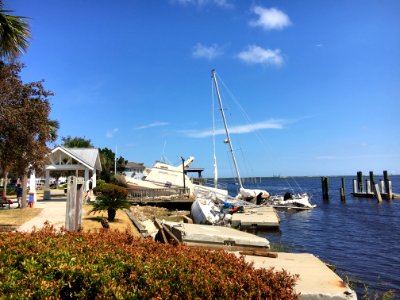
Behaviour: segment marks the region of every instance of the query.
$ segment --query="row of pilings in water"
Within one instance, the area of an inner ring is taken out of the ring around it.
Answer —
[[[357,178],[353,180],[353,189],[352,196],[362,198],[376,198],[378,202],[382,202],[382,198],[391,200],[397,196],[392,192],[392,184],[387,172],[386,169],[383,173],[383,179],[380,179],[379,185],[376,181],[375,183],[374,174],[371,170],[369,173],[369,177],[365,181],[365,187],[363,180],[363,175],[361,171],[357,172]],[[329,200],[330,197],[329,192],[329,177],[321,177],[322,195],[324,200]],[[345,177],[341,177],[340,197],[341,201],[346,201]]]

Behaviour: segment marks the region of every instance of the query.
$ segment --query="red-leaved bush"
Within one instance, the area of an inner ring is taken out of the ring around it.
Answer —
[[[149,240],[137,240],[128,232],[123,233],[110,231],[90,232],[75,232],[57,231],[48,225],[44,229],[31,233],[5,233],[0,235],[0,296],[10,299],[137,299],[297,299],[298,295],[293,290],[296,278],[283,271],[276,272],[271,269],[255,269],[244,260],[224,251],[211,251],[183,246],[174,246],[162,244]]]

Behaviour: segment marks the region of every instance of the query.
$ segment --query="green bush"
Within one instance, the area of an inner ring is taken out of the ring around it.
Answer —
[[[151,299],[298,299],[293,290],[296,278],[283,271],[275,272],[271,269],[254,269],[252,265],[245,262],[243,257],[239,258],[232,254],[222,251],[208,251],[201,249],[161,244],[150,240],[137,240],[128,232],[122,233],[104,230],[98,233],[78,232],[57,232],[50,226],[33,233],[11,233],[3,234],[0,239],[0,295],[6,299]]]
[[[128,194],[126,189],[122,187],[112,184],[105,183],[98,186],[96,186],[93,190],[94,194],[97,195],[101,195],[106,196],[110,198],[126,199]]]
[[[96,182],[96,187],[100,186],[106,183],[105,181],[101,179],[97,179]]]
[[[127,188],[128,186],[128,185],[126,181],[125,176],[121,175],[115,175],[110,178],[110,183],[123,187]]]
[[[16,195],[15,188],[13,187],[7,187],[7,193],[6,191],[7,196],[9,196]],[[1,189],[0,187],[0,198],[2,194],[2,193],[4,190],[3,186]]]
[[[100,211],[104,211],[107,210],[108,216],[108,220],[112,222],[115,218],[116,212],[119,209],[130,208],[130,204],[127,199],[127,191],[126,189],[116,185],[110,184],[105,183],[94,189],[94,192],[96,196],[96,201],[90,204],[94,207],[89,213]]]

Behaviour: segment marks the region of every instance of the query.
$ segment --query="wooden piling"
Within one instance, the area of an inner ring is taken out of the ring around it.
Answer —
[[[385,193],[385,189],[384,182],[381,178],[380,181],[380,189],[381,193]]]
[[[358,190],[359,193],[362,193],[363,192],[363,188],[362,173],[363,172],[359,171],[357,173]]]
[[[340,195],[341,201],[345,201],[346,200],[345,185],[344,177],[342,177],[341,180],[342,185],[340,189]]]
[[[370,171],[369,174],[371,186],[374,187],[375,185],[374,176],[373,171]]]
[[[344,189],[342,186],[340,189],[340,195],[341,201],[345,201],[346,200],[345,191],[344,193]]]
[[[380,203],[382,202],[381,192],[380,194],[379,185],[377,184],[375,184],[375,195],[379,204]]]
[[[386,170],[384,170],[383,173],[384,179],[385,191],[389,200],[392,199],[392,194],[391,183],[388,175],[388,171]]]
[[[371,194],[371,181],[370,180],[366,180],[366,192],[367,194]]]
[[[322,188],[323,200],[329,200],[329,181],[328,177],[321,177],[322,184]]]
[[[357,183],[357,179],[353,179],[353,192],[354,194],[358,193]]]
[[[393,199],[392,184],[390,180],[388,182],[388,198],[389,200]]]

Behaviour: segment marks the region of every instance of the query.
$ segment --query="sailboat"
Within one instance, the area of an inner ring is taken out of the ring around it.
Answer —
[[[240,199],[253,202],[257,202],[257,204],[260,204],[262,199],[267,199],[270,195],[266,190],[254,189],[248,189],[244,188],[241,176],[240,175],[238,166],[233,149],[232,142],[230,136],[229,130],[227,124],[219,89],[215,71],[214,68],[211,72],[214,85],[218,100],[222,117],[226,135],[225,143],[229,145],[229,147],[236,175],[237,180],[240,187],[239,192],[236,198]]]
[[[266,190],[248,189],[244,188],[233,149],[228,128],[217,81],[216,79],[215,70],[212,70],[212,77],[220,108],[224,125],[226,136],[225,143],[229,145],[229,147],[235,170],[237,179],[240,187],[239,193],[236,198],[225,195],[218,194],[214,192],[206,193],[200,191],[195,193],[196,197],[191,208],[191,214],[195,223],[200,224],[220,224],[229,222],[230,216],[230,212],[235,211],[240,207],[242,209],[245,207],[254,207],[255,205],[246,201],[261,203],[261,199],[269,198],[269,194]],[[215,154],[215,140],[214,143],[214,183],[216,188],[218,184],[216,159]]]
[[[271,206],[284,207],[282,206],[290,207],[313,208],[314,206],[309,203],[309,196],[306,194],[298,194],[291,197],[290,201],[284,196],[276,196],[270,197],[270,194],[266,190],[258,189],[250,189],[244,188],[243,183],[235,156],[225,115],[219,89],[215,71],[214,68],[211,72],[213,83],[218,100],[226,135],[226,139],[224,141],[229,147],[234,167],[236,174],[236,178],[240,187],[238,195],[233,199],[227,196],[221,197],[214,193],[205,194],[203,193],[198,193],[194,202],[192,205],[191,210],[192,217],[195,223],[204,224],[214,224],[229,221],[229,212],[226,208],[230,206],[235,207],[247,207],[252,206],[251,203],[258,205],[263,203]],[[216,159],[214,153],[214,172],[216,175]],[[217,184],[217,180],[215,176],[215,184]],[[274,200],[269,202],[268,199]]]

